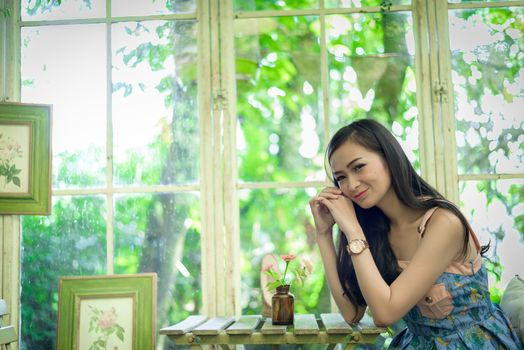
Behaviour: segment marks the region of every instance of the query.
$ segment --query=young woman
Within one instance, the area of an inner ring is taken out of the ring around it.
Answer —
[[[394,337],[389,349],[523,349],[510,323],[497,305],[491,304],[486,273],[481,256],[488,248],[481,246],[462,213],[420,177],[415,171],[394,136],[383,125],[371,120],[365,119],[356,121],[340,129],[328,144],[327,155],[335,186],[326,188],[309,202],[314,217],[318,243],[330,289],[340,311],[348,322],[358,322],[369,306],[375,324],[382,326],[390,325],[402,318],[408,327]],[[336,223],[340,231],[338,253],[334,248],[332,230]]]

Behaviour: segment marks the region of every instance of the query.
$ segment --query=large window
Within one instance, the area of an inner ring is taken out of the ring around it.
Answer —
[[[191,314],[261,313],[260,262],[264,253],[308,255],[317,266],[304,291],[294,290],[297,311],[320,314],[332,308],[315,243],[313,222],[308,209],[308,199],[329,183],[324,165],[324,149],[333,131],[357,118],[374,118],[386,124],[397,137],[417,170],[443,193],[462,206],[484,244],[491,238],[489,269],[495,298],[518,266],[517,256],[524,254],[523,158],[524,60],[523,34],[524,5],[523,1],[365,0],[216,0],[82,0],[40,1],[22,0],[20,7],[9,8],[8,15],[21,17],[17,27],[16,54],[7,56],[6,66],[20,72],[16,79],[4,81],[9,91],[17,90],[10,99],[53,104],[53,207],[51,216],[23,216],[21,222],[21,349],[54,349],[59,276],[73,275],[153,273],[158,273],[157,327],[169,325]],[[173,346],[165,337],[158,337],[158,350]]]
[[[271,5],[267,2],[259,2],[254,10],[245,2],[237,2],[234,25],[236,86],[238,183],[240,205],[241,269],[243,295],[242,308],[244,312],[255,312],[260,309],[260,294],[251,292],[259,287],[259,272],[251,267],[259,264],[265,253],[295,253],[308,256],[317,267],[313,278],[306,280],[306,288],[298,288],[293,291],[297,297],[299,310],[315,313],[321,310],[329,310],[329,291],[325,283],[308,208],[308,200],[323,186],[327,184],[324,156],[327,139],[339,127],[357,118],[374,118],[389,125],[402,143],[414,164],[419,167],[417,127],[416,85],[414,61],[413,15],[403,7],[393,7],[387,13],[376,7],[330,10],[320,8],[316,2],[288,1]]]
[[[21,101],[51,103],[53,108],[53,209],[50,217],[24,217],[22,221],[22,330],[22,347],[29,349],[54,348],[58,277],[69,275],[126,274],[152,271],[158,273],[158,325],[166,325],[202,309],[200,177],[200,140],[197,97],[198,81],[196,6],[195,1],[160,2],[134,2],[113,1],[110,10],[103,1],[64,1],[60,4],[28,1],[22,3],[21,50]]]

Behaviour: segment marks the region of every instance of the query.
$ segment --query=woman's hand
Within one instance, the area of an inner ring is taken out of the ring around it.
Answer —
[[[335,223],[335,220],[329,209],[321,200],[334,200],[343,195],[339,188],[333,187],[326,187],[315,197],[309,201],[310,206],[313,216],[317,233],[317,238],[327,235],[331,237],[332,229]]]
[[[322,208],[327,209],[334,221],[344,233],[348,236],[348,240],[351,239],[350,234],[361,230],[356,215],[353,202],[347,197],[337,188],[335,188],[336,191],[331,190],[329,195],[323,195],[324,191],[316,198]]]

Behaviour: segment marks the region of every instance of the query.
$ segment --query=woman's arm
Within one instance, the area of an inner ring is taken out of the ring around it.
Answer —
[[[356,308],[355,306],[344,293],[337,271],[336,257],[336,253],[331,234],[317,234],[317,242],[319,247],[327,281],[329,288],[337,306],[344,318],[349,323],[358,322],[363,316],[366,309],[363,305]]]
[[[424,238],[408,266],[389,287],[383,279],[374,261],[369,249],[364,250],[361,254],[352,256],[353,263],[360,289],[372,313],[375,324],[382,326],[386,326],[394,323],[405,315],[427,292],[449,265],[459,254],[462,249],[464,230],[459,218],[447,210],[438,210],[433,215],[432,219],[426,228]],[[336,199],[318,199],[329,208],[336,222],[346,235],[349,241],[358,238],[365,240],[365,236],[356,218],[352,202],[348,198],[341,196]]]
[[[317,199],[320,197],[327,199],[334,200],[340,198],[340,190],[333,187],[325,187],[318,196],[309,201],[315,224],[316,230],[316,238],[320,251],[329,288],[337,305],[345,320],[349,323],[360,321],[365,311],[366,307],[355,307],[344,293],[337,271],[336,253],[333,242],[333,235],[332,233],[335,220],[329,209]]]

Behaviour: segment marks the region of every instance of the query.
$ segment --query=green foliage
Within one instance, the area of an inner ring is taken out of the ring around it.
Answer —
[[[56,322],[57,317],[58,285],[60,276],[91,275],[106,274],[105,234],[106,224],[104,216],[106,209],[106,204],[102,197],[63,197],[55,201],[53,207],[53,215],[49,217],[35,216],[24,216],[22,220],[22,263],[21,270],[22,276],[21,313],[22,325],[31,327],[33,331],[23,335],[24,343],[27,349],[50,349],[55,348]]]

